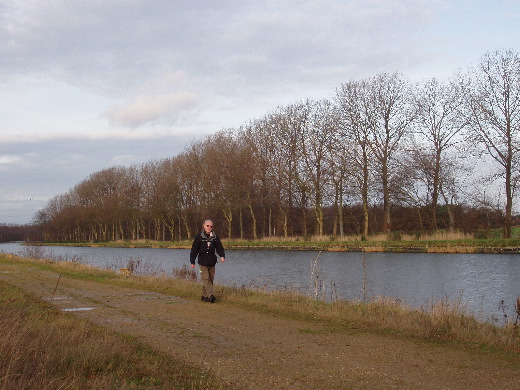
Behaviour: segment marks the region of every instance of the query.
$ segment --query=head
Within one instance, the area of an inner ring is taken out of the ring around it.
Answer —
[[[210,220],[205,220],[203,225],[203,229],[207,235],[208,234],[211,233],[213,229],[213,222]]]

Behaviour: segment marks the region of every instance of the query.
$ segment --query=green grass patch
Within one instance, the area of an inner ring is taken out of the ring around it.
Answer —
[[[495,234],[488,232],[480,238],[465,236],[461,238],[454,234],[450,239],[439,238],[443,235],[426,235],[418,240],[416,235],[397,235],[395,231],[390,237],[399,239],[387,240],[388,237],[376,236],[364,241],[354,237],[339,239],[332,239],[328,237],[315,237],[307,239],[296,237],[290,239],[274,238],[259,240],[222,240],[227,250],[240,249],[302,250],[345,251],[359,252],[364,251],[406,252],[423,253],[429,252],[452,253],[520,253],[520,238],[504,239]],[[101,242],[91,243],[41,243],[45,245],[80,246],[98,246],[109,247],[186,249],[191,248],[191,242],[187,241],[180,242],[152,241],[136,241]]]

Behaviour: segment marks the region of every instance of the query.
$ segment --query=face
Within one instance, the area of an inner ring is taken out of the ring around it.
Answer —
[[[203,227],[206,234],[208,234],[212,231],[213,227],[213,222],[211,220],[207,220],[206,222],[205,220]]]

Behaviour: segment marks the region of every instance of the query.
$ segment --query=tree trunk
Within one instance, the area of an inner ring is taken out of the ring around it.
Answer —
[[[189,227],[189,225],[187,219],[186,213],[183,213],[182,215],[184,226],[185,226],[186,234],[187,239],[190,240],[192,238],[191,231]]]
[[[363,237],[366,241],[368,239],[369,229],[369,215],[368,192],[369,169],[368,164],[368,157],[365,148],[363,148],[363,175],[362,192],[363,214],[364,218],[363,223]]]
[[[232,218],[233,220],[232,212],[229,206],[225,206],[227,207],[222,207],[221,210],[222,210],[226,220],[228,223],[228,238],[231,239],[232,237]]]
[[[243,240],[244,238],[243,218],[242,212],[242,208],[240,205],[239,210],[239,221],[240,235],[240,239]]]
[[[509,143],[509,153],[507,158],[505,183],[506,199],[505,217],[504,226],[504,238],[512,238],[512,190],[511,185],[512,167],[512,158],[511,143]]]
[[[432,197],[431,212],[432,218],[431,223],[431,227],[433,231],[438,230],[437,209],[438,200],[439,186],[440,169],[441,159],[441,150],[437,148],[433,182],[433,188]]]
[[[257,240],[257,223],[256,218],[253,207],[251,202],[249,202],[248,205],[250,212],[252,220],[252,225],[253,239],[256,240]]]
[[[383,233],[385,234],[389,233],[391,229],[391,222],[390,203],[390,199],[388,179],[388,170],[387,163],[385,162],[383,163],[382,172],[383,196],[383,227],[382,225]]]

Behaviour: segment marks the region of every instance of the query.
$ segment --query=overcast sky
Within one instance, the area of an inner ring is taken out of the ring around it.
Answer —
[[[29,224],[36,213],[53,197],[66,192],[94,172],[116,165],[132,165],[177,155],[192,140],[224,128],[237,127],[278,107],[306,98],[331,98],[342,82],[373,76],[379,72],[399,71],[413,81],[448,77],[458,70],[475,66],[485,52],[511,48],[517,51],[520,40],[520,1],[369,0],[272,1],[222,0],[60,0],[0,0],[0,223]]]

